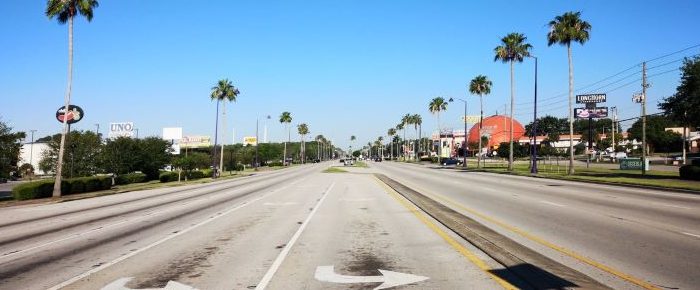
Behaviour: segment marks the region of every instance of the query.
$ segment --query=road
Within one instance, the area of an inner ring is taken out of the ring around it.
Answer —
[[[473,173],[394,162],[370,163],[370,168],[346,168],[349,173],[322,173],[331,163],[326,162],[261,173],[253,176],[205,184],[133,192],[61,203],[3,208],[0,212],[0,289],[373,289],[513,289],[530,285],[500,262],[498,253],[489,252],[439,221],[436,212],[424,212],[373,174],[383,174],[457,211],[456,221],[464,225],[468,217],[535,253],[580,273],[602,286],[590,288],[639,289],[698,289],[700,273],[696,266],[700,256],[700,196],[665,192],[481,173]]]
[[[500,268],[493,260],[421,212],[370,174],[321,173],[330,165],[323,163],[295,167],[232,180],[199,185],[134,192],[61,203],[4,208],[0,212],[0,289],[199,289],[380,289],[384,288],[419,289],[499,289],[508,283],[488,270]]]
[[[700,196],[690,194],[542,179],[486,173],[462,172],[454,170],[421,165],[392,162],[371,163],[372,170],[386,175],[418,191],[524,245],[602,282],[616,289],[660,288],[673,289],[698,289],[700,282]]]

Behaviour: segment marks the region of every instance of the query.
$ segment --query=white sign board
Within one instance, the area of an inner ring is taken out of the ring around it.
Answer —
[[[253,146],[257,146],[257,138],[253,136],[249,137],[244,137],[243,140],[243,145],[245,146],[249,145]]]
[[[461,118],[462,122],[465,122],[469,124],[474,124],[479,122],[480,118],[480,116],[478,115],[468,115],[466,116],[462,116]]]
[[[134,127],[133,122],[122,122],[118,123],[110,123],[109,131],[108,136],[110,138],[127,137],[131,138],[134,134]]]
[[[182,128],[180,127],[172,127],[168,128],[163,128],[162,138],[165,140],[178,140],[182,139]]]

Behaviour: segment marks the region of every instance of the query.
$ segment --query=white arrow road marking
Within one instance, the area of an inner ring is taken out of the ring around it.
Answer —
[[[320,266],[316,268],[315,279],[325,282],[338,283],[383,283],[373,290],[385,289],[397,286],[419,282],[430,278],[416,275],[378,269],[382,276],[351,276],[336,274],[334,271],[334,266]]]
[[[102,288],[102,290],[136,290],[131,288],[126,287],[127,283],[135,277],[126,277],[122,278],[116,280]],[[158,290],[162,289],[169,290],[198,290],[198,289],[190,286],[179,283],[175,281],[169,281],[164,288],[143,288],[139,290]]]

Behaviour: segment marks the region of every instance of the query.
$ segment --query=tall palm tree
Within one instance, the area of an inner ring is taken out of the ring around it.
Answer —
[[[412,119],[410,114],[406,114],[402,117],[401,122],[403,125],[403,147],[405,147],[407,146],[406,137],[406,127],[407,127],[412,124]],[[403,149],[402,151],[404,154],[404,161],[406,160],[405,151],[406,148],[401,148]]]
[[[570,175],[574,173],[574,169],[573,164],[574,160],[573,137],[573,90],[574,84],[572,55],[571,42],[577,42],[583,45],[590,37],[591,26],[588,22],[584,21],[580,18],[580,12],[567,12],[562,15],[556,16],[553,20],[549,22],[550,30],[547,35],[549,47],[556,43],[567,47],[569,71],[569,131],[570,135],[569,144],[570,156],[568,174]]]
[[[226,95],[222,100],[223,101],[222,108],[222,144],[220,153],[219,168],[219,172],[223,172],[223,165],[224,149],[226,137],[226,125],[227,121],[226,116],[226,101],[233,102],[237,101],[237,97],[240,93],[238,89],[235,86],[231,85],[232,89],[232,92]]]
[[[396,130],[393,128],[391,128],[387,130],[387,134],[390,138],[390,140],[392,140],[390,147],[390,159],[393,160],[393,136],[396,135]]]
[[[480,108],[479,135],[479,148],[477,168],[481,168],[482,152],[482,140],[483,132],[482,134],[483,114],[483,95],[487,95],[490,94],[492,83],[485,75],[479,75],[472,79],[469,85],[469,92],[472,94],[478,95],[480,100]]]
[[[291,132],[289,126],[290,122],[291,124],[292,118],[291,113],[287,111],[281,113],[279,120],[279,122],[283,124],[288,132],[288,140],[284,142],[283,165],[287,165],[287,143],[292,141],[291,140]]]
[[[323,159],[321,157],[321,146],[323,139],[323,135],[317,135],[315,138],[317,150],[317,159],[319,160]]]
[[[354,144],[355,139],[356,141],[356,136],[352,135],[350,138],[351,143],[351,147],[350,147],[351,149],[350,152],[351,150],[350,154],[352,157],[352,148]]]
[[[381,153],[380,158],[383,159],[384,153],[384,144],[382,143],[383,141],[383,137],[381,136],[379,136],[377,140],[377,141],[379,145],[378,145],[381,151]]]
[[[418,139],[418,141],[416,142],[412,142],[414,151],[414,160],[417,159],[418,149],[418,144],[420,141],[420,137],[418,134],[418,128],[422,123],[422,119],[420,115],[418,114],[413,114],[415,115],[411,115],[410,120],[411,118],[411,123],[414,127],[414,130]]]
[[[221,101],[226,100],[231,101],[235,101],[239,93],[238,89],[233,86],[231,82],[227,79],[220,79],[217,83],[211,90],[210,98],[217,101],[216,118],[214,151],[212,165],[215,168],[219,168],[216,163],[217,159],[216,152],[216,148],[218,141],[218,135],[219,113],[219,105]],[[212,171],[212,177],[216,178],[217,174],[217,170]],[[221,153],[223,154],[223,150]]]
[[[301,145],[300,149],[301,157],[301,163],[304,164],[306,159],[305,144],[305,137],[309,132],[308,125],[304,123],[297,125],[298,132],[300,136],[301,140]]]
[[[422,119],[421,115],[417,114],[414,114],[413,117],[414,123],[413,121],[414,126],[417,126],[418,128],[418,132],[417,134],[418,138],[418,142],[419,146],[418,151],[422,151],[421,146],[421,142],[422,136],[421,138],[422,124]],[[417,153],[416,156],[417,158]]]
[[[93,16],[93,10],[99,6],[97,0],[49,0],[46,7],[45,14],[49,19],[56,18],[59,24],[63,24],[68,23],[68,63],[67,86],[64,98],[65,108],[66,112],[70,108],[70,104],[72,88],[73,57],[73,28],[75,16],[79,14],[85,17],[88,22],[92,20]],[[64,118],[62,129],[54,186],[53,191],[53,197],[61,197],[61,182],[63,159],[68,128],[67,118]]]
[[[533,46],[525,42],[527,37],[520,33],[511,33],[501,39],[501,44],[494,49],[495,54],[494,61],[500,61],[510,64],[511,101],[510,114],[510,145],[508,170],[513,171],[513,143],[514,101],[515,97],[514,86],[514,63],[516,62],[521,63],[525,57],[530,56],[530,51]]]
[[[440,97],[435,97],[437,98],[433,98],[429,104],[429,111],[437,116],[437,120],[438,138],[440,142],[438,149],[438,163],[442,165],[441,158],[441,153],[442,143],[441,139],[440,116],[440,112],[447,110],[447,103],[444,98]]]
[[[400,149],[401,143],[404,141],[402,140],[401,139],[399,143],[398,141],[396,145],[397,147],[397,156],[396,154],[397,159],[402,156],[402,153]],[[405,129],[405,124],[404,126],[403,120],[401,123],[397,124],[395,128],[397,132]],[[405,137],[405,134],[404,135]]]
[[[371,142],[368,142],[367,144],[369,149],[368,154],[368,158],[371,158],[371,154],[372,148],[373,147]]]

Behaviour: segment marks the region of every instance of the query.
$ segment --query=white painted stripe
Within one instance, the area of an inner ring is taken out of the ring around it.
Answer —
[[[689,210],[693,208],[688,207],[675,205],[671,204],[659,203],[656,204],[660,205],[670,207],[682,209],[686,209]]]
[[[565,207],[565,205],[552,202],[551,202],[544,200],[539,201],[542,203],[551,205],[561,207]]]
[[[698,238],[700,238],[700,235],[686,232],[681,232],[686,235],[691,236]]]
[[[258,284],[255,289],[264,290],[270,282],[276,272],[279,268],[291,249],[298,239],[308,224],[320,207],[321,205],[328,195],[328,194],[334,186],[336,182],[333,182],[326,190],[323,195],[321,199],[317,202],[313,209],[299,228],[277,257],[262,279]]]
[[[63,282],[49,288],[47,290],[57,290],[63,288],[89,276],[143,252],[191,231],[201,226],[205,225],[244,207],[262,199],[283,188],[279,188],[259,197],[244,202],[223,212],[216,213],[205,220],[176,233],[168,235],[164,238],[137,250],[113,260],[100,266],[83,273]],[[301,181],[300,179],[298,181],[291,183],[290,186]]]

